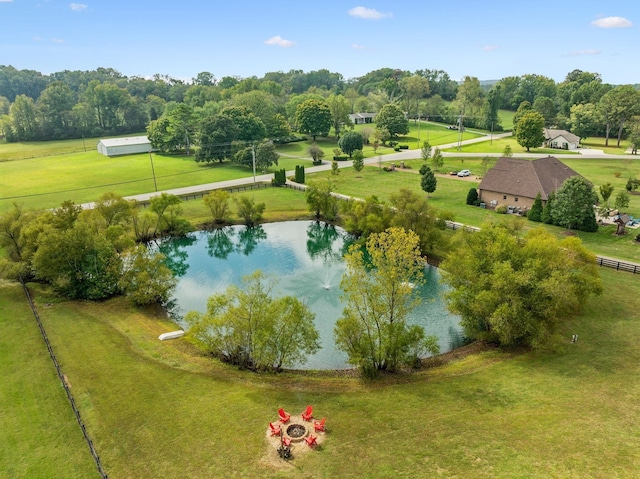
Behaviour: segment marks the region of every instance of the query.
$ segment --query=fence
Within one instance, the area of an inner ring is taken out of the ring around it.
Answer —
[[[272,187],[271,183],[265,182],[261,182],[259,183],[242,185],[224,188],[213,188],[213,189],[189,194],[177,195],[181,200],[186,201],[201,199],[208,194],[215,190],[222,189],[232,193],[254,190],[255,189],[263,189]],[[137,206],[140,207],[145,208],[150,205],[150,200],[146,200],[137,202]]]
[[[87,432],[86,427],[82,420],[80,413],[77,407],[73,396],[66,381],[53,350],[43,325],[31,297],[28,289],[25,284],[21,281],[24,291],[35,318],[49,353],[51,359],[55,367],[58,376],[69,400],[77,421],[82,431],[84,437],[89,447],[92,456],[96,464],[99,473],[102,479],[109,479],[102,466],[100,459],[96,451],[92,441]]]
[[[632,263],[624,262],[619,260],[598,256],[596,256],[596,262],[599,266],[606,267],[622,271],[630,272],[633,274],[640,274],[640,265]],[[447,228],[454,230],[462,229],[471,232],[476,232],[480,230],[480,228],[450,221],[446,221]]]
[[[621,271],[625,271],[630,272],[634,274],[640,274],[640,265],[632,263],[623,262],[618,260],[597,256],[596,261],[598,265],[615,269]]]

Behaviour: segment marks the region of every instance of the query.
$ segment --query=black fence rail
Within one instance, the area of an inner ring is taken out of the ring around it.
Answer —
[[[634,274],[640,274],[640,265],[632,263],[623,262],[618,260],[597,256],[596,259],[597,264],[601,266],[615,269],[621,271],[625,271],[630,272]]]
[[[77,421],[82,431],[84,437],[89,447],[92,456],[94,460],[99,473],[102,479],[109,479],[105,471],[91,439],[89,436],[86,428],[64,375],[60,367],[46,332],[33,302],[27,286],[21,281],[22,286],[39,328],[60,381],[65,391]]]
[[[220,189],[233,193],[248,191],[259,189],[263,189],[272,187],[271,183],[265,182],[260,182],[255,184],[249,184],[231,187],[221,188],[212,188],[212,189],[189,194],[177,195],[181,200],[186,201],[201,199],[205,196],[213,191]],[[146,200],[137,202],[138,207],[146,208],[150,205],[150,201]]]

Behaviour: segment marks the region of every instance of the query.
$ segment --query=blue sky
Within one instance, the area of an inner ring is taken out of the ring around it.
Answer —
[[[194,78],[198,72],[209,71],[219,78],[226,76],[263,76],[267,71],[314,70],[322,68],[341,73],[346,79],[359,76],[377,68],[388,67],[413,71],[424,68],[445,70],[456,81],[468,75],[487,80],[529,73],[544,74],[560,82],[573,68],[601,73],[604,81],[613,84],[640,83],[640,2],[636,0],[601,1],[581,0],[494,1],[448,0],[327,1],[189,0],[107,0],[0,0],[0,64],[49,73],[64,70],[90,70],[100,67],[112,67],[126,75],[150,76],[157,73],[183,79]]]

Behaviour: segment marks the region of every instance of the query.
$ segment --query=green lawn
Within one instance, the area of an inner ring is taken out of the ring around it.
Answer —
[[[592,138],[586,138],[582,143],[583,148],[589,148],[603,150],[605,153],[617,155],[626,153],[627,148],[629,148],[629,144],[628,140],[622,140],[620,146],[621,147],[617,147],[617,137],[611,137],[609,140],[609,146],[605,146],[606,141],[604,137],[596,137]]]
[[[95,151],[97,146],[98,141],[105,137],[90,138],[66,140],[44,141],[25,142],[15,143],[8,143],[4,140],[0,140],[0,162],[5,161],[40,157],[79,152]],[[147,134],[142,132],[128,135],[119,135],[122,136],[142,136]]]
[[[499,138],[489,139],[483,142],[466,145],[462,145],[460,151],[456,148],[448,148],[443,151],[450,152],[477,153],[502,153],[507,145],[511,146],[512,152],[516,154],[519,153],[530,153],[543,155],[578,155],[579,152],[548,148],[531,148],[529,152],[523,147],[519,145],[514,137],[508,137],[504,138]]]
[[[75,478],[82,479],[98,476],[96,467],[60,382],[22,288],[3,282],[0,286],[0,365],[2,369],[2,380],[0,386],[0,476],[6,478]]]
[[[363,198],[374,195],[384,201],[388,201],[391,195],[403,187],[424,194],[421,189],[417,172],[423,161],[411,160],[404,163],[412,169],[386,172],[375,166],[367,166],[359,175],[352,169],[343,169],[334,183],[336,191],[343,194]],[[448,175],[437,176],[438,185],[429,201],[435,208],[453,213],[456,221],[470,225],[480,226],[484,222],[506,217],[497,215],[494,211],[471,206],[465,204],[466,197],[470,188],[478,186],[479,179],[464,180]],[[633,240],[640,230],[629,230],[629,234],[620,237],[614,236],[615,228],[612,226],[602,228],[596,233],[575,232],[587,247],[595,253],[625,260],[637,262],[640,255],[640,245]],[[615,171],[622,164],[622,160],[592,160],[579,158],[566,159],[567,165],[584,175],[597,186],[610,181],[615,187],[613,198],[626,184],[626,178],[616,178],[610,171]],[[479,171],[480,158],[459,158],[447,157],[441,172],[456,171],[465,168],[474,172]],[[543,226],[561,238],[567,236],[564,228],[535,223],[519,217],[512,217],[516,221],[520,221],[525,229]],[[634,216],[640,216],[640,195],[631,195],[628,211]],[[324,172],[308,175],[308,179],[328,177],[330,173]],[[636,176],[640,176],[640,162],[634,166],[638,169]]]
[[[160,342],[156,337],[174,326],[151,313],[132,309],[119,299],[98,303],[56,303],[46,307],[47,299],[36,292],[37,305],[109,477],[153,478],[372,477],[583,478],[635,477],[640,466],[639,402],[640,382],[633,380],[640,372],[640,280],[627,274],[601,269],[605,287],[603,297],[588,302],[585,315],[566,324],[561,332],[567,340],[553,351],[532,353],[476,351],[448,363],[410,375],[389,376],[373,381],[316,374],[301,376],[296,374],[262,375],[240,372],[198,355],[184,341]],[[3,426],[0,471],[19,464],[32,465],[15,471],[10,477],[93,477],[89,461],[76,459],[87,451],[57,431],[70,425],[62,395],[59,403],[47,399],[46,427],[26,417],[7,426],[8,416],[2,415]],[[296,415],[311,403],[318,417],[327,417],[328,432],[323,445],[315,451],[293,450],[296,457],[291,465],[280,464],[264,438],[269,421],[275,420],[279,406]],[[23,345],[1,356],[3,368],[22,380],[21,391],[42,388],[58,389],[57,378],[34,375],[49,366],[33,364],[33,356],[43,355],[44,346],[36,342],[39,333],[25,311],[24,328],[17,332],[8,321],[0,322],[2,339],[13,333],[12,343]],[[24,301],[11,286],[3,286],[0,291],[11,312],[20,310]],[[4,410],[14,410],[16,399],[1,395]],[[41,448],[46,447],[52,454],[39,461],[33,438]],[[571,334],[579,334],[579,341],[572,345],[568,340]],[[55,457],[65,457],[66,462],[55,463]],[[42,438],[43,430],[56,432]]]

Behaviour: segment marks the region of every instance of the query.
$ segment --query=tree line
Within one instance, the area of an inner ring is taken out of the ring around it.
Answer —
[[[388,68],[378,69],[356,78],[344,79],[342,75],[325,69],[307,72],[299,70],[266,73],[262,78],[226,76],[218,79],[210,72],[202,72],[188,82],[158,73],[151,78],[128,77],[111,68],[101,68],[91,71],[65,71],[44,75],[39,72],[0,65],[0,133],[9,141],[45,140],[121,134],[143,131],[152,121],[161,121],[160,127],[173,128],[166,121],[181,104],[193,113],[193,124],[199,127],[209,118],[230,107],[243,107],[263,122],[264,132],[253,130],[251,135],[270,139],[286,137],[291,130],[307,134],[328,134],[331,129],[338,138],[344,128],[349,126],[348,114],[358,112],[378,112],[386,105],[394,105],[409,118],[420,118],[496,131],[503,129],[497,114],[499,109],[516,110],[524,103],[544,117],[545,126],[567,129],[582,137],[616,135],[619,139],[637,133],[638,98],[636,85],[612,85],[603,83],[600,74],[574,70],[560,83],[542,75],[530,74],[508,77],[495,82],[481,82],[473,76],[465,76],[460,82],[452,80],[445,71],[427,69],[411,71]],[[308,130],[300,127],[297,106],[310,99],[321,101],[331,112],[330,124]],[[186,150],[193,140],[188,129],[174,133],[173,143]],[[226,126],[218,122],[208,126],[208,136]]]

